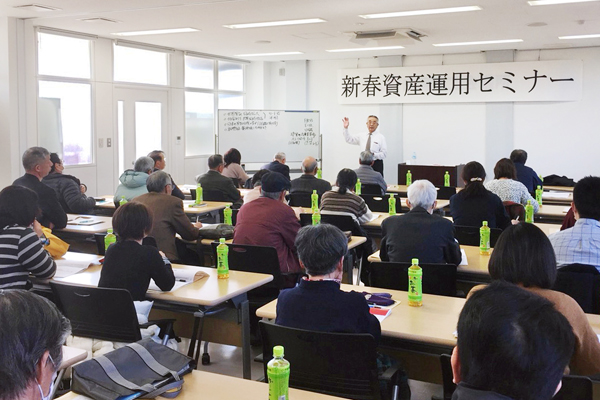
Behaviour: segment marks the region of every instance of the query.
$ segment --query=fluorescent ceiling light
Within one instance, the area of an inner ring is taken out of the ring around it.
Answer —
[[[433,44],[433,46],[441,47],[448,46],[455,46],[478,45],[495,44],[508,43],[512,43],[523,42],[523,40],[521,39],[510,39],[508,40],[499,40],[487,41],[465,42],[449,43]]]
[[[600,34],[591,34],[587,35],[580,35],[566,36],[562,36],[558,38],[564,40],[573,39],[583,39],[596,38],[600,38]]]
[[[328,52],[344,52],[365,51],[370,51],[387,50],[402,49],[405,47],[401,46],[389,46],[385,47],[377,47],[361,48],[357,48],[341,49],[325,50]]]
[[[248,54],[244,54],[236,55],[236,57],[247,57],[270,56],[291,55],[295,55],[304,54],[303,52],[291,51],[293,52],[288,52],[268,53],[262,53]]]
[[[192,28],[184,28],[162,29],[156,30],[136,31],[112,33],[113,35],[122,36],[129,36],[146,35],[163,34],[178,33],[182,33],[195,32],[200,30],[198,29]]]
[[[277,21],[265,22],[251,23],[239,24],[227,25],[223,25],[224,27],[232,29],[252,28],[263,27],[268,27],[290,25],[306,24],[326,22],[326,21],[320,18],[312,18],[310,19],[291,20],[283,21]]]
[[[531,0],[533,1],[528,1],[529,6],[551,5],[559,4],[578,3],[583,2],[600,1],[598,0]]]
[[[359,15],[359,17],[366,19],[386,18],[411,16],[426,15],[436,14],[451,13],[473,11],[483,10],[478,6],[465,6],[463,7],[456,7],[436,9],[416,10],[412,11],[408,11],[385,13],[375,14]]]
[[[41,12],[58,11],[62,10],[62,9],[54,7],[38,4],[27,4],[29,5],[24,5],[14,6],[14,8],[31,11]]]

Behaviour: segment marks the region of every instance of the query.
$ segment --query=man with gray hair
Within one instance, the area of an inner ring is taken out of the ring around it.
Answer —
[[[289,166],[285,165],[286,161],[286,154],[283,152],[279,152],[274,155],[274,158],[272,162],[264,165],[260,168],[275,172],[278,172],[282,174],[290,181],[290,171]]]
[[[293,209],[283,202],[287,191],[290,187],[290,181],[280,173],[270,171],[261,178],[261,197],[243,205],[238,213],[233,242],[237,244],[243,244],[275,247],[277,251],[280,269],[284,273],[297,273],[301,271],[294,243],[300,224]],[[289,287],[293,287],[296,280],[292,278],[287,283]]]
[[[243,201],[239,192],[232,180],[232,179],[222,175],[224,168],[224,163],[223,156],[219,154],[213,154],[208,159],[208,163],[209,171],[196,177],[197,183],[200,183],[204,191],[209,191],[220,192],[226,201],[232,202],[234,208],[239,208]]]
[[[38,204],[41,210],[41,214],[37,219],[40,224],[51,229],[61,229],[67,226],[67,216],[58,199],[56,192],[41,180],[49,174],[53,164],[50,160],[50,153],[45,148],[39,147],[32,147],[25,151],[22,157],[23,166],[25,170],[25,174],[13,182],[13,185],[26,187],[34,191],[38,196]]]
[[[316,175],[318,168],[318,161],[313,157],[310,156],[305,158],[301,166],[303,174],[302,176],[291,181],[291,188],[290,193],[299,192],[311,193],[316,189],[319,196],[332,189],[331,184],[325,180],[317,178]]]
[[[381,174],[373,169],[373,165],[375,160],[373,154],[368,151],[363,151],[360,153],[359,162],[360,166],[355,171],[362,184],[377,185],[381,188],[381,194],[384,195],[387,189],[387,184]]]
[[[199,222],[192,224],[189,219],[185,214],[182,200],[172,195],[172,186],[171,177],[165,171],[156,171],[149,176],[146,182],[148,192],[137,197],[133,200],[143,204],[153,213],[153,225],[149,236],[153,236],[156,240],[159,250],[163,251],[171,261],[178,260],[185,262],[198,262],[197,258],[187,252],[186,245],[175,238],[177,233],[185,240],[192,241],[198,239],[199,235],[199,228],[203,225]]]
[[[118,180],[121,182],[117,188],[113,199],[116,207],[118,207],[119,203],[123,198],[128,201],[142,194],[147,193],[146,182],[154,168],[154,160],[151,158],[146,156],[142,156],[135,161],[133,170],[129,169],[124,171]]]
[[[451,221],[437,215],[432,215],[437,203],[436,199],[437,195],[435,186],[427,180],[418,180],[408,187],[408,197],[407,204],[410,210],[407,214],[392,216],[384,220],[382,224],[382,236],[380,256],[383,261],[402,262],[410,262],[412,258],[418,258],[420,263],[445,263],[457,265],[461,262],[461,254],[459,245],[454,238],[454,227]]]

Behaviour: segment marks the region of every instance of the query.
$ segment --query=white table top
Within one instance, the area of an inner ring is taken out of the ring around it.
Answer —
[[[71,214],[67,214],[68,219],[67,226],[57,232],[79,233],[84,234],[90,234],[106,232],[107,230],[112,228],[112,218],[105,216],[87,215]]]

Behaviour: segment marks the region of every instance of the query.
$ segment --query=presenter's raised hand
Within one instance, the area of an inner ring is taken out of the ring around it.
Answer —
[[[341,120],[343,121],[343,125],[344,129],[348,129],[349,125],[349,119],[346,117],[345,117]]]

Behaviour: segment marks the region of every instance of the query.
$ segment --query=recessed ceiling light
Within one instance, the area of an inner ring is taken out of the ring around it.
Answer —
[[[560,4],[577,3],[583,2],[600,1],[598,0],[532,0],[527,3],[531,6],[552,5]]]
[[[14,8],[31,11],[42,12],[56,11],[60,11],[62,9],[58,8],[44,5],[36,4],[30,4],[28,5],[14,6]]]
[[[575,39],[585,39],[596,38],[600,38],[600,34],[589,34],[587,35],[583,35],[563,36],[558,38],[562,40]]]
[[[266,56],[270,56],[291,55],[296,55],[305,54],[301,52],[297,52],[291,51],[293,52],[288,52],[268,53],[262,53],[248,54],[244,54],[236,55],[236,57],[251,57]]]
[[[224,27],[232,29],[254,28],[261,27],[268,27],[289,25],[308,24],[315,23],[328,22],[320,18],[312,18],[310,19],[301,19],[297,20],[277,21],[263,22],[251,23],[239,24],[227,25],[223,25]]]
[[[95,18],[90,18],[80,19],[80,21],[90,23],[119,23],[121,22],[116,20],[105,18],[97,17]]]
[[[124,32],[112,33],[113,35],[122,36],[128,36],[147,35],[164,34],[177,33],[181,33],[196,32],[201,30],[192,28],[184,28],[162,29],[156,30],[136,31]]]
[[[402,46],[382,46],[384,47],[379,47],[359,48],[339,49],[325,50],[328,52],[345,52],[364,51],[369,51],[390,50],[401,49],[405,48]]]
[[[359,15],[359,17],[366,19],[386,18],[411,16],[426,15],[436,14],[451,13],[473,11],[483,10],[478,6],[466,6],[464,7],[457,7],[434,9],[407,11],[386,13],[374,14]]]
[[[510,39],[508,40],[499,40],[487,41],[465,42],[449,43],[433,44],[433,46],[441,47],[448,46],[457,46],[476,45],[495,44],[508,43],[512,43],[523,42],[523,40],[521,39]]]

